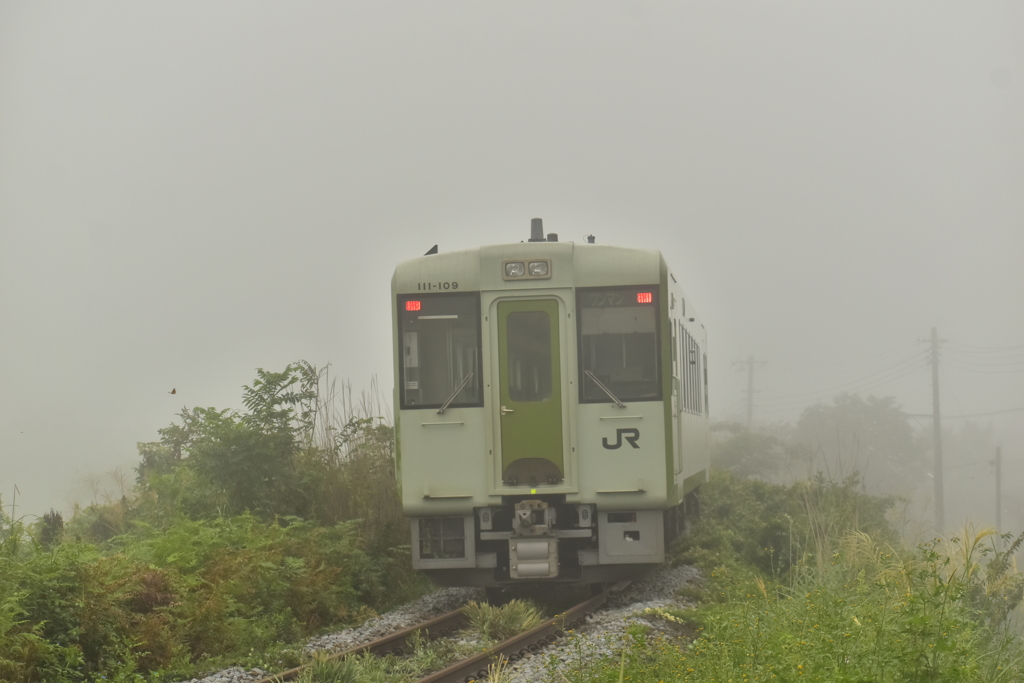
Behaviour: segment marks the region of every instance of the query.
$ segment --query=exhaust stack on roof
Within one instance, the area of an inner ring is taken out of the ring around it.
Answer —
[[[529,240],[531,242],[544,242],[545,240],[543,232],[543,223],[541,218],[533,218],[531,221],[531,236]]]

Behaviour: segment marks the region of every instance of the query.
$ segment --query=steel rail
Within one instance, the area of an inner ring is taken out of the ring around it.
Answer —
[[[512,662],[518,661],[524,656],[538,651],[545,645],[553,642],[563,635],[566,630],[572,629],[583,623],[588,615],[606,603],[611,592],[622,590],[629,585],[630,581],[623,581],[587,600],[527,631],[512,637],[495,646],[476,655],[456,663],[443,670],[420,679],[417,683],[465,683],[486,679],[489,666],[501,656]]]
[[[407,638],[418,630],[443,636],[449,633],[466,621],[462,608],[401,630],[378,639],[332,654],[324,659],[329,661],[364,652],[382,655],[390,653],[403,654]],[[267,676],[253,683],[276,683],[295,679],[311,665],[306,664],[292,669]]]

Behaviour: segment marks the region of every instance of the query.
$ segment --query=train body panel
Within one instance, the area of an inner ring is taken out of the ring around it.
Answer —
[[[488,480],[488,458],[479,456],[487,440],[484,421],[481,415],[482,408],[449,408],[443,416],[430,411],[421,411],[422,415],[405,416],[401,421],[399,439],[401,444],[416,444],[417,457],[402,457],[401,472],[403,510],[408,515],[440,515],[459,514],[467,510],[493,503],[488,493],[479,483]]]
[[[581,502],[599,505],[601,509],[618,510],[667,507],[669,496],[668,480],[665,475],[665,443],[663,407],[661,402],[629,403],[625,409],[619,409],[613,404],[584,404],[576,408],[581,435],[580,445],[581,475]]]
[[[443,585],[499,585],[529,581],[608,581],[641,573],[664,559],[665,542],[679,530],[687,496],[706,479],[708,462],[706,335],[659,252],[598,245],[532,241],[421,257],[399,265],[393,279],[397,469],[404,512],[411,518],[414,565]]]

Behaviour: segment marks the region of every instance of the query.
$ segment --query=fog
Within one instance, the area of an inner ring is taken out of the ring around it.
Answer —
[[[1003,449],[1007,522],[1023,526],[1024,442],[1024,319],[1024,5],[1015,2],[699,3],[608,2],[430,3],[4,3],[0,4],[0,497],[8,513],[16,484],[18,516],[91,501],[90,477],[137,464],[136,442],[153,440],[184,406],[236,408],[257,367],[277,371],[298,358],[330,369],[360,391],[374,379],[391,395],[389,281],[396,263],[438,244],[441,252],[526,239],[533,216],[562,239],[661,249],[709,330],[712,419],[746,421],[749,358],[754,358],[753,423],[795,420],[805,407],[842,391],[894,396],[925,433],[931,429],[931,377],[927,340],[934,326],[942,339],[940,385],[945,425],[957,430],[967,415]],[[947,459],[947,517],[983,513],[991,503],[993,453],[951,453]]]

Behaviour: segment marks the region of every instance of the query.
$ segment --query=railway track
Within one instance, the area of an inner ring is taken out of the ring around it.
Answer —
[[[446,668],[420,679],[417,683],[462,683],[486,679],[489,666],[501,658],[513,663],[555,641],[566,631],[577,627],[583,623],[588,616],[606,603],[610,594],[624,589],[630,582],[626,581],[615,585],[530,629],[477,654],[452,664]],[[328,659],[335,660],[366,652],[381,656],[389,654],[402,655],[409,652],[408,640],[415,632],[420,632],[432,638],[438,638],[453,634],[468,622],[461,609],[448,613],[401,630],[384,637],[331,655]],[[309,665],[305,665],[262,678],[254,683],[274,683],[293,680],[299,677]]]

